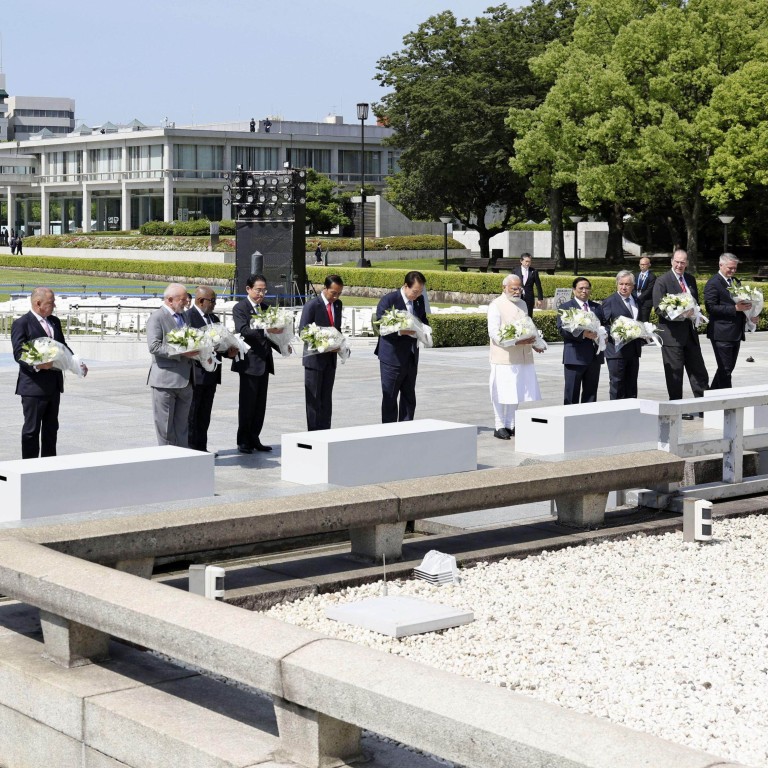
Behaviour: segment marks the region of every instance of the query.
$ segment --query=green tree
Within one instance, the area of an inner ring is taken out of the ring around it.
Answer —
[[[307,169],[306,222],[310,234],[326,233],[338,226],[348,225],[350,221],[343,211],[344,199],[339,194],[333,181],[329,178],[312,169]]]
[[[379,61],[377,79],[392,90],[374,107],[376,114],[395,130],[389,144],[400,149],[400,170],[388,190],[388,198],[412,218],[435,219],[446,212],[479,234],[481,255],[488,257],[490,237],[507,229],[511,219],[527,217],[526,180],[511,169],[508,161],[513,152],[515,133],[504,122],[510,107],[531,108],[541,101],[546,91],[532,77],[527,61],[571,25],[573,14],[571,1],[535,2],[518,12],[503,6],[489,8],[481,18],[458,21],[450,11],[433,16],[404,38],[404,49]]]

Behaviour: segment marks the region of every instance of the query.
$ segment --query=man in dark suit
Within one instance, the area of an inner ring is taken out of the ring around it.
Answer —
[[[576,336],[562,327],[561,316],[558,315],[557,325],[558,330],[564,341],[563,353],[564,375],[564,405],[596,401],[600,372],[604,357],[604,353],[598,353],[596,344],[597,334],[591,331],[584,331]],[[602,325],[603,317],[600,305],[588,300],[591,293],[591,282],[585,277],[576,277],[573,282],[573,299],[561,305],[560,310],[575,308],[593,312]]]
[[[707,329],[707,336],[711,341],[717,365],[717,370],[711,384],[712,389],[732,388],[732,373],[735,367],[741,343],[745,338],[746,311],[752,306],[751,302],[735,301],[728,291],[731,285],[739,286],[740,282],[735,276],[739,262],[735,254],[725,253],[720,256],[718,273],[709,279],[704,288],[705,305],[709,318]]]
[[[634,275],[635,287],[633,295],[638,307],[638,315],[637,319],[643,322],[649,321],[651,310],[653,306],[653,287],[657,278],[651,269],[651,263],[648,257],[642,257],[639,262],[639,272]]]
[[[526,303],[528,315],[532,317],[534,307],[539,305],[543,298],[543,292],[539,272],[531,266],[532,262],[532,256],[528,253],[522,253],[520,259],[520,265],[515,267],[511,273],[521,278],[523,286],[523,299]],[[534,289],[537,294],[537,300],[534,296]]]
[[[413,332],[404,331],[379,337],[374,353],[378,356],[380,364],[380,373],[382,389],[382,423],[414,420],[416,401],[415,387],[418,369],[419,353],[417,341]],[[423,293],[427,279],[418,270],[406,273],[404,284],[401,288],[382,297],[377,307],[376,314],[377,321],[388,309],[407,310],[423,323],[428,326]]]
[[[236,333],[239,333],[250,347],[243,360],[234,360],[231,369],[239,374],[239,400],[237,441],[238,449],[241,453],[250,454],[254,451],[272,451],[272,446],[261,444],[260,435],[264,420],[266,407],[269,375],[274,374],[273,348],[278,349],[277,345],[268,339],[263,329],[254,329],[250,327],[251,317],[261,309],[266,311],[270,306],[263,301],[267,287],[266,278],[259,274],[251,274],[246,281],[246,297],[233,306],[233,317]]]
[[[617,273],[617,291],[605,299],[601,305],[605,326],[609,333],[605,354],[609,375],[609,391],[611,400],[636,398],[638,391],[639,362],[643,341],[638,339],[625,344],[617,351],[615,341],[610,335],[610,327],[618,317],[639,320],[639,307],[633,295],[635,285],[632,273],[626,269]]]
[[[24,344],[38,338],[48,336],[66,346],[61,324],[58,318],[52,314],[55,307],[55,294],[50,288],[38,287],[32,291],[30,298],[31,311],[13,321],[11,332],[11,339],[14,358],[20,366],[15,393],[21,396],[24,421],[21,436],[22,459],[52,456],[56,455],[60,395],[63,391],[63,371],[54,369],[52,363],[30,365],[21,360]],[[85,375],[88,368],[81,363]]]
[[[213,404],[217,386],[221,383],[221,367],[217,366],[216,371],[206,371],[197,359],[192,370],[192,399],[188,419],[188,444],[191,449],[207,452],[207,438]],[[199,286],[196,290],[192,307],[185,311],[185,317],[189,326],[195,328],[204,328],[210,325],[220,323],[220,319],[214,312],[217,298],[215,292],[209,286]],[[230,356],[234,356],[237,350],[230,350]],[[219,354],[216,359],[221,359]]]
[[[702,397],[704,392],[708,387],[708,375],[702,356],[698,335],[692,319],[684,319],[668,320],[658,309],[659,302],[668,294],[690,293],[696,303],[700,302],[695,278],[686,271],[688,260],[687,253],[679,248],[673,253],[671,270],[657,278],[653,292],[653,304],[658,314],[662,341],[662,358],[669,399],[674,400],[683,398],[683,370],[687,372],[690,384],[694,397]],[[685,414],[682,418],[693,419],[693,414]]]
[[[332,416],[332,396],[338,356],[337,350],[303,357],[302,362],[304,369],[306,413],[308,431],[330,429]],[[342,303],[339,298],[343,291],[343,281],[339,275],[330,275],[325,278],[322,293],[305,304],[300,319],[299,330],[312,323],[322,327],[334,327],[340,331],[342,318]]]

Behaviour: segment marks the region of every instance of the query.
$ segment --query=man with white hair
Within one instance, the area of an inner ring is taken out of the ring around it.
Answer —
[[[741,343],[745,338],[746,311],[752,307],[751,302],[740,301],[736,302],[729,292],[731,286],[737,286],[741,283],[735,276],[739,261],[733,253],[723,253],[719,259],[719,272],[709,279],[704,288],[704,298],[709,321],[707,328],[707,336],[711,342],[717,364],[717,370],[711,382],[711,389],[732,388],[732,373],[735,367]]]
[[[540,399],[540,391],[533,363],[533,338],[510,346],[501,346],[500,333],[503,327],[527,317],[527,305],[521,298],[522,282],[519,276],[510,273],[503,280],[503,293],[490,303],[487,320],[490,343],[490,357],[491,369],[489,386],[494,412],[495,428],[494,437],[508,441],[515,433],[515,416],[519,403]]]
[[[153,414],[158,444],[188,447],[188,420],[193,392],[191,380],[192,374],[192,358],[198,356],[198,352],[175,353],[167,345],[165,339],[168,332],[187,325],[184,313],[188,297],[186,286],[178,283],[171,283],[165,288],[162,306],[149,316],[146,327],[148,348],[153,359],[146,382],[152,389]]]

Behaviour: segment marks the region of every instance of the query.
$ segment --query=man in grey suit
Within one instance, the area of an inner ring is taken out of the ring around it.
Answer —
[[[188,418],[193,393],[191,381],[192,371],[192,358],[198,356],[197,352],[177,354],[171,351],[165,343],[165,337],[168,332],[187,325],[183,314],[187,301],[187,289],[183,284],[173,283],[168,285],[163,294],[163,305],[149,316],[146,327],[148,348],[153,360],[148,375],[147,384],[152,387],[152,400],[155,428],[159,445],[173,445],[188,448]]]

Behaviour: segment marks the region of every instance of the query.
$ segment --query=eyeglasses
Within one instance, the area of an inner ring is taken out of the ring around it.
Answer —
[[[198,299],[199,303],[210,302],[208,303],[214,304],[218,301],[217,300],[216,298],[211,299],[209,298],[202,298]]]

